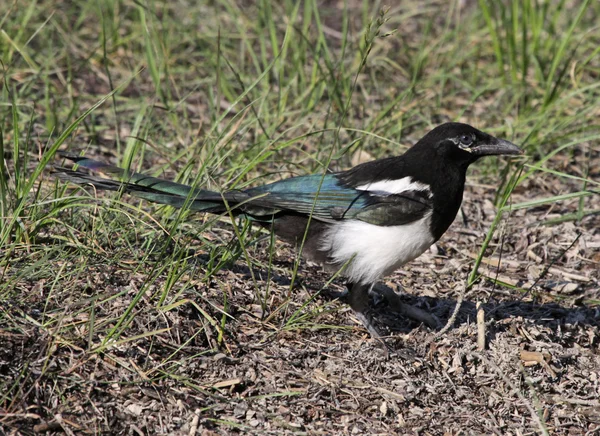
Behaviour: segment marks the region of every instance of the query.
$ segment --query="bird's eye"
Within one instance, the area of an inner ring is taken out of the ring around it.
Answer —
[[[473,142],[473,136],[471,135],[461,135],[459,138],[459,140],[462,146],[470,146]]]

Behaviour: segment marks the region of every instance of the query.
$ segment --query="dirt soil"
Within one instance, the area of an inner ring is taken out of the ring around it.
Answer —
[[[286,311],[270,312],[288,297],[294,249],[278,243],[265,310],[258,302],[251,272],[242,261],[220,271],[208,285],[198,279],[197,285],[180,290],[191,302],[168,311],[156,311],[154,302],[138,302],[134,319],[122,336],[129,340],[90,354],[88,348],[102,340],[88,330],[90,311],[77,312],[77,307],[89,307],[91,297],[101,295],[93,316],[110,324],[127,308],[147,277],[147,271],[93,262],[80,294],[65,295],[57,307],[45,307],[52,284],[23,281],[22,289],[29,297],[28,306],[11,305],[2,311],[22,329],[0,329],[0,382],[18,399],[0,419],[0,433],[13,434],[183,434],[220,435],[236,433],[267,434],[313,434],[524,435],[528,434],[585,435],[600,434],[600,215],[587,215],[580,222],[547,223],[577,211],[578,199],[507,213],[479,270],[484,276],[465,296],[453,326],[442,332],[464,290],[465,281],[495,213],[492,201],[496,187],[471,183],[467,188],[462,212],[446,235],[429,251],[384,282],[402,293],[406,302],[433,313],[440,321],[440,330],[431,329],[390,312],[383,301],[373,301],[373,310],[390,352],[370,337],[343,302],[317,292],[330,277],[303,262]],[[514,203],[580,190],[579,182],[541,174],[520,185],[513,194]],[[35,327],[43,313],[64,317],[59,324],[76,326],[68,338]],[[576,175],[579,154],[551,164]],[[600,180],[600,151],[596,147],[590,179]],[[267,270],[254,270],[257,287],[267,289]],[[220,322],[227,312],[222,338],[202,311]],[[585,199],[585,209],[600,210],[600,198],[593,196]],[[268,262],[267,241],[252,253]],[[201,252],[196,258],[199,277],[205,269]],[[344,283],[337,280],[328,289],[342,292]],[[217,226],[213,232],[233,232],[226,226]],[[484,333],[485,344],[478,343],[478,332]],[[477,302],[484,318],[477,322]]]

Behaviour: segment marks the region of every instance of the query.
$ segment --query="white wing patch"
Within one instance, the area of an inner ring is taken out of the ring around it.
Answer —
[[[328,252],[334,263],[340,266],[349,263],[342,274],[352,282],[365,284],[372,283],[419,256],[431,246],[435,240],[430,230],[431,218],[431,212],[422,218],[409,224],[393,226],[380,226],[356,220],[348,220],[334,224],[327,231],[319,249]]]
[[[432,198],[432,193],[429,185],[421,182],[415,181],[410,177],[405,177],[397,180],[382,180],[362,185],[355,187],[356,190],[372,192],[382,195],[391,195],[409,191],[426,191],[429,197]]]

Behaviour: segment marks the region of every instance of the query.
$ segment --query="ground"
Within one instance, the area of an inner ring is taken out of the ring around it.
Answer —
[[[43,294],[51,291],[51,282],[23,283],[28,296],[24,305],[8,307],[9,316],[21,320],[19,333],[2,329],[1,375],[17,382],[19,403],[10,406],[19,412],[3,417],[4,429],[30,431],[54,430],[150,434],[159,433],[191,434],[195,428],[202,434],[227,434],[233,432],[335,434],[525,434],[538,432],[543,424],[551,434],[596,434],[600,428],[600,329],[600,309],[596,302],[599,298],[599,216],[548,226],[539,223],[553,217],[545,210],[512,212],[503,219],[502,235],[493,240],[494,251],[503,246],[499,270],[496,266],[497,256],[484,257],[481,280],[465,296],[454,325],[442,334],[388,312],[383,301],[373,308],[381,327],[388,333],[389,356],[380,343],[371,339],[344,303],[317,293],[328,277],[317,268],[302,264],[285,313],[263,313],[252,286],[267,287],[267,271],[255,270],[254,280],[242,261],[218,272],[210,283],[196,282],[181,295],[192,301],[167,311],[156,310],[151,303],[151,288],[141,297],[150,307],[141,304],[127,329],[127,337],[97,353],[88,350],[102,346],[102,339],[87,330],[90,323],[114,323],[115,315],[131,304],[146,279],[146,272],[98,262],[85,268],[85,274],[64,299],[57,295],[55,309],[44,308]],[[489,199],[494,191],[487,186],[468,186],[463,208],[464,215],[478,219],[457,220],[444,238],[433,249],[385,281],[388,286],[400,287],[407,301],[434,314],[446,324],[462,291],[476,252],[494,215]],[[278,307],[290,292],[289,270],[293,261],[292,247],[277,245],[267,307]],[[42,312],[62,318],[58,324],[75,326],[69,338],[36,329]],[[478,350],[475,302],[480,301],[485,315],[486,349]],[[544,195],[544,187],[533,184],[512,193],[515,202]],[[528,290],[526,294],[493,285],[485,276]],[[222,320],[225,313],[228,318],[224,330],[208,325],[207,319]],[[95,297],[94,315],[76,310]],[[192,261],[201,272],[206,265],[199,253]],[[569,211],[569,204],[552,212],[559,217]],[[257,255],[268,251],[268,244],[256,247]],[[342,290],[342,283],[335,281],[328,289]]]
[[[157,7],[119,1],[102,12],[101,26],[110,38],[100,39],[94,4],[83,7],[47,1],[24,11],[14,5],[2,13],[9,48],[1,55],[6,66],[2,132],[0,266],[0,434],[229,434],[600,435],[600,138],[597,82],[599,33],[594,18],[600,10],[593,2],[566,2],[543,17],[540,44],[533,25],[511,35],[512,25],[493,27],[515,11],[491,9],[494,21],[486,22],[483,2],[452,2],[451,13],[434,0],[380,14],[359,2],[322,2],[320,22],[310,1],[294,16],[294,1],[282,6],[229,1]],[[320,170],[326,164],[341,170],[362,161],[401,153],[434,124],[451,119],[468,122],[524,146],[525,158],[492,158],[470,169],[462,209],[448,232],[427,252],[380,283],[400,293],[406,302],[436,315],[440,326],[431,329],[391,312],[384,301],[373,297],[370,305],[386,344],[372,339],[339,296],[344,282],[297,258],[294,246],[272,240],[268,232],[241,221],[184,213],[114,193],[84,191],[54,179],[52,166],[64,165],[56,150],[83,151],[89,156],[124,165],[131,156],[135,166],[149,173],[211,187],[239,187]],[[521,12],[532,20],[539,10],[532,4]],[[107,100],[82,119],[76,118],[103,98]],[[537,61],[526,68],[520,48]],[[127,84],[113,97],[109,94],[122,79]],[[498,60],[507,75],[497,79]],[[287,48],[274,53],[273,40]]]

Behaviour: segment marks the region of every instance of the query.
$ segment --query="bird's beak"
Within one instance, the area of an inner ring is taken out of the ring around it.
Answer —
[[[494,138],[492,137],[488,143],[481,144],[471,148],[471,153],[477,156],[500,155],[519,155],[524,153],[519,147],[512,143],[506,140]]]

